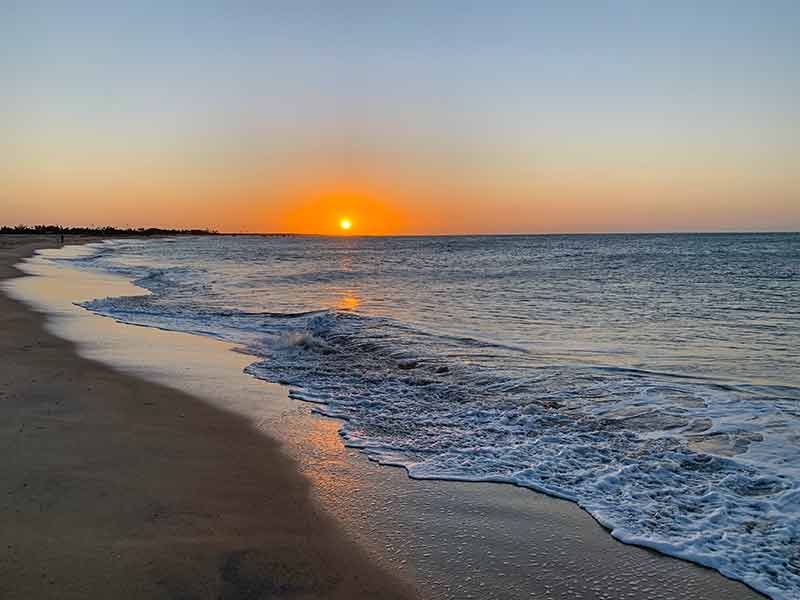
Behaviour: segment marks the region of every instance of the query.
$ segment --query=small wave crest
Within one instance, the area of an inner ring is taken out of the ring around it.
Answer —
[[[306,331],[293,331],[280,334],[272,345],[278,351],[290,348],[300,348],[315,351],[324,354],[330,354],[336,352],[335,348],[322,339]]]

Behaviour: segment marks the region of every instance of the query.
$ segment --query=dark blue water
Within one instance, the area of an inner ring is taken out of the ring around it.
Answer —
[[[510,482],[576,501],[622,539],[711,566],[776,598],[800,598],[800,234],[654,235],[387,238],[221,237],[115,242],[98,245],[73,264],[127,275],[151,295],[90,301],[86,308],[121,321],[210,335],[240,345],[261,359],[247,369],[253,376],[290,385],[293,397],[318,403],[318,411],[344,419],[343,438],[379,462],[404,466],[412,477]]]

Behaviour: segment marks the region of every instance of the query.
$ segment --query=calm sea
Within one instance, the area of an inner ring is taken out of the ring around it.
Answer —
[[[99,299],[83,304],[88,309],[121,321],[212,336],[239,345],[260,359],[247,369],[252,376],[289,385],[293,397],[315,403],[319,412],[344,419],[342,438],[378,462],[406,467],[410,477],[509,482],[576,501],[621,539],[716,568],[776,598],[800,598],[800,234],[748,235],[621,235],[375,238],[343,237],[221,237],[115,241],[91,246],[73,265],[123,274],[151,293],[143,296]]]

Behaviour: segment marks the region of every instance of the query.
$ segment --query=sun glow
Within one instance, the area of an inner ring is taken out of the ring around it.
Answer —
[[[294,233],[332,235],[396,235],[404,230],[406,223],[405,209],[391,186],[364,181],[340,181],[333,178],[321,177],[317,180],[308,179],[302,180],[298,176],[298,181],[292,180],[286,182],[279,195],[281,207],[271,215],[266,210],[263,219],[273,230]]]

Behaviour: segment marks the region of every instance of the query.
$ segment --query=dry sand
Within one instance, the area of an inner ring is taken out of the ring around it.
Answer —
[[[414,590],[375,565],[310,498],[308,482],[274,441],[256,431],[242,418],[213,407],[185,393],[132,377],[78,356],[73,345],[44,331],[42,316],[0,294],[0,437],[3,459],[0,463],[0,598],[185,598],[411,598]],[[12,265],[35,248],[55,245],[52,238],[0,236],[0,280],[19,275]]]

